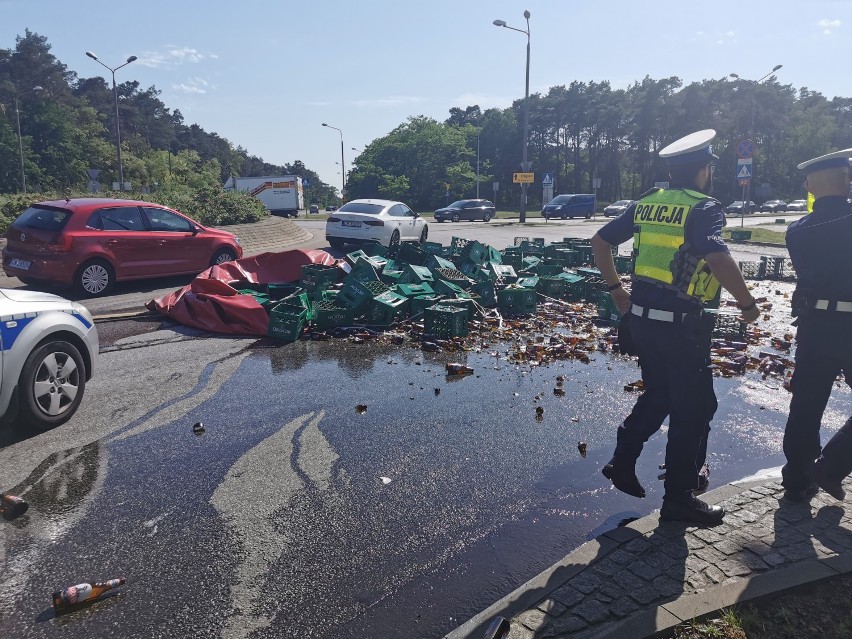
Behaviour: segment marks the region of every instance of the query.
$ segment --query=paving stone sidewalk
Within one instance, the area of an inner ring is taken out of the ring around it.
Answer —
[[[722,526],[703,528],[659,520],[658,512],[601,535],[446,636],[450,639],[481,638],[489,620],[498,615],[511,619],[510,639],[621,637],[639,639],[735,603],[852,571],[852,496],[842,503],[821,492],[808,503],[796,503],[783,499],[783,489],[777,480],[764,480],[725,486],[702,496],[706,501],[723,505],[728,513]],[[846,480],[846,491],[852,493],[852,482]]]

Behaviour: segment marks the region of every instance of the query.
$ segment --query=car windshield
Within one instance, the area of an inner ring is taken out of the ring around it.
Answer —
[[[615,203],[614,201],[613,206],[623,206],[631,204],[631,200],[621,200],[616,202]]]
[[[743,202],[741,201],[735,201],[729,206],[742,206]]]
[[[366,214],[373,215],[378,215],[385,209],[384,205],[360,202],[348,202],[338,209],[339,212],[345,212]]]
[[[15,227],[24,227],[52,231],[61,231],[64,227],[71,215],[71,212],[63,209],[33,206],[22,213],[14,223]]]
[[[564,204],[569,202],[570,200],[570,196],[566,195],[560,195],[551,200],[550,204]]]

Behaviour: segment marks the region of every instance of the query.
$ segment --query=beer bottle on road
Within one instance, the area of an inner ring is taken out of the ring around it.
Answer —
[[[83,606],[96,601],[108,592],[115,588],[125,584],[125,578],[121,577],[116,579],[111,579],[104,582],[86,583],[78,584],[53,593],[53,604],[56,614],[60,614],[76,610]]]
[[[23,499],[15,495],[0,493],[0,512],[8,521],[22,515],[28,510],[29,504]]]

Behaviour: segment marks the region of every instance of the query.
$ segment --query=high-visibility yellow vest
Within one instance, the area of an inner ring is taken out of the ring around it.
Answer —
[[[705,260],[691,253],[685,239],[685,225],[696,204],[709,198],[693,190],[684,189],[658,190],[639,200],[634,211],[634,249],[637,253],[635,262],[634,277],[677,292],[679,296],[696,299],[704,303],[713,300],[719,291],[721,285],[712,274]]]

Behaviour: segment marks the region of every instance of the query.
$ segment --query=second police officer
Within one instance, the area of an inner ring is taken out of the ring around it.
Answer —
[[[699,474],[705,462],[709,425],[717,407],[709,358],[713,317],[701,312],[706,304],[716,298],[720,284],[735,297],[745,322],[754,322],[760,313],[737,266],[720,235],[725,219],[721,203],[705,194],[712,187],[712,142],[716,131],[707,128],[684,137],[663,148],[658,155],[665,159],[672,187],[651,189],[621,215],[603,226],[591,240],[596,263],[607,283],[615,305],[626,317],[644,381],[644,391],[618,430],[614,456],[602,471],[618,489],[640,498],[646,495],[635,473],[635,465],[645,442],[659,429],[666,416],[670,417],[665,458],[666,472],[661,520],[685,520],[707,525],[722,523],[724,509],[699,500],[692,492],[702,488]],[[634,238],[635,265],[630,294],[621,286],[610,248]]]
[[[821,450],[819,433],[822,417],[837,377],[843,371],[848,383],[852,384],[852,281],[848,271],[849,246],[852,241],[852,208],[847,200],[850,190],[850,159],[852,149],[846,149],[806,161],[797,167],[806,171],[806,189],[815,196],[812,213],[791,224],[787,230],[786,243],[798,278],[792,302],[797,327],[795,368],[791,383],[792,396],[783,445],[787,462],[782,470],[786,498],[796,501],[806,500],[817,492],[817,485],[841,501],[845,496],[841,481],[852,471],[852,416]]]

